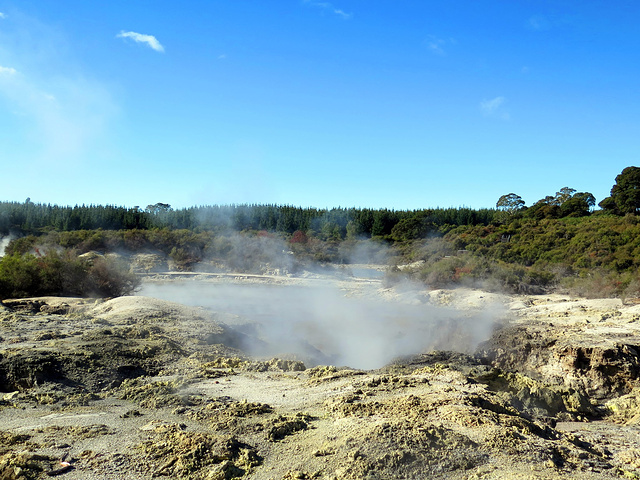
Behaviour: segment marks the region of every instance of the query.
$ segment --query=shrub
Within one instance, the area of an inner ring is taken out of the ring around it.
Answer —
[[[33,294],[39,294],[41,285],[40,278],[40,270],[35,256],[28,254],[22,256],[16,254],[4,256],[0,260],[0,298],[29,296]]]
[[[84,294],[112,297],[122,296],[132,293],[139,285],[140,281],[137,276],[129,272],[126,264],[117,258],[101,257],[94,259],[87,272],[88,280]]]
[[[129,271],[126,265],[115,258],[99,257],[92,259],[79,258],[74,251],[67,250],[60,252],[52,250],[40,256],[30,254],[19,255],[15,254],[0,258],[0,298],[9,298],[50,295],[106,296],[108,297],[125,295],[133,292],[139,284],[139,279]]]

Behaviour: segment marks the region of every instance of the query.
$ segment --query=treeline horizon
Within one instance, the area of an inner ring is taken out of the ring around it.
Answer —
[[[0,235],[39,235],[50,231],[105,230],[140,230],[163,229],[223,232],[228,231],[264,231],[287,234],[292,234],[298,231],[315,233],[325,238],[342,239],[355,236],[369,237],[390,236],[395,226],[402,222],[414,225],[421,224],[419,230],[437,229],[442,226],[487,225],[494,221],[498,209],[444,208],[433,208],[414,210],[377,209],[363,208],[330,208],[296,207],[288,205],[233,204],[225,205],[213,205],[173,209],[167,204],[160,203],[148,206],[144,209],[137,207],[131,208],[108,205],[77,205],[72,207],[27,202],[0,202]]]
[[[592,194],[565,187],[527,207],[521,197],[513,192],[497,198],[496,207],[475,209],[467,207],[431,208],[408,210],[357,208],[320,208],[270,204],[238,204],[199,206],[176,209],[165,203],[152,204],[143,209],[138,206],[131,208],[112,205],[88,205],[62,206],[32,202],[29,198],[22,202],[0,202],[0,235],[39,235],[50,231],[158,229],[184,229],[198,231],[266,231],[292,235],[296,232],[317,234],[324,239],[332,239],[385,237],[394,241],[420,239],[434,231],[445,234],[448,227],[502,224],[517,218],[528,218],[538,220],[589,216],[602,213],[619,216],[640,214],[640,167],[629,166],[616,177],[610,196],[598,203],[602,210],[594,210],[596,199]]]

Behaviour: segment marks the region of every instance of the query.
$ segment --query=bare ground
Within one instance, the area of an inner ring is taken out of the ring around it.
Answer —
[[[499,329],[473,352],[427,351],[399,359],[376,371],[321,365],[311,367],[294,358],[255,358],[241,350],[245,335],[227,325],[239,322],[227,312],[216,312],[147,297],[125,297],[102,301],[50,297],[7,302],[0,312],[0,480],[58,476],[69,479],[147,479],[159,477],[194,479],[410,479],[564,479],[640,478],[640,392],[638,350],[640,343],[640,306],[616,300],[588,300],[557,296],[503,296],[475,290],[419,292],[429,303],[475,313],[500,305]],[[346,277],[339,284],[345,295],[374,294],[392,300],[416,293],[382,288],[371,279]],[[305,285],[327,280],[311,275],[304,279],[258,277],[208,278],[212,282],[269,282],[284,285]]]

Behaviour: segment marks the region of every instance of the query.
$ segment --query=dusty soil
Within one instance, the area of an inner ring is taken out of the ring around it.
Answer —
[[[453,309],[474,320],[480,312],[492,311],[494,329],[474,351],[425,351],[401,357],[376,370],[309,364],[294,356],[276,358],[254,357],[243,350],[249,336],[237,314],[140,296],[101,300],[46,298],[7,301],[0,309],[0,479],[29,479],[59,476],[68,479],[149,479],[157,477],[193,479],[416,479],[573,479],[640,478],[640,390],[638,352],[640,345],[640,306],[616,300],[584,300],[555,295],[518,297],[497,295],[474,290],[436,291],[382,288],[380,280],[346,276],[338,282],[343,295],[373,295],[387,301],[416,300],[435,308]],[[312,275],[302,279],[238,276],[204,278],[211,282],[266,282],[283,286],[308,286],[328,279]],[[177,281],[161,274],[148,282]]]

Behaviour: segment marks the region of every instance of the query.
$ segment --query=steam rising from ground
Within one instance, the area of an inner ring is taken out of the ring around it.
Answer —
[[[424,290],[410,290],[391,294],[388,290],[378,290],[380,284],[373,282],[371,288],[362,290],[363,282],[351,282],[354,289],[337,282],[317,280],[304,285],[226,284],[195,281],[159,284],[146,284],[139,294],[238,315],[232,327],[248,335],[243,350],[258,356],[295,355],[309,364],[333,364],[365,369],[380,368],[395,358],[435,350],[473,351],[480,342],[488,338],[499,313],[497,308],[478,310],[462,310],[434,305]]]
[[[0,237],[0,257],[3,257],[5,252],[6,247],[7,247],[13,238],[12,236],[7,236],[5,237]]]

